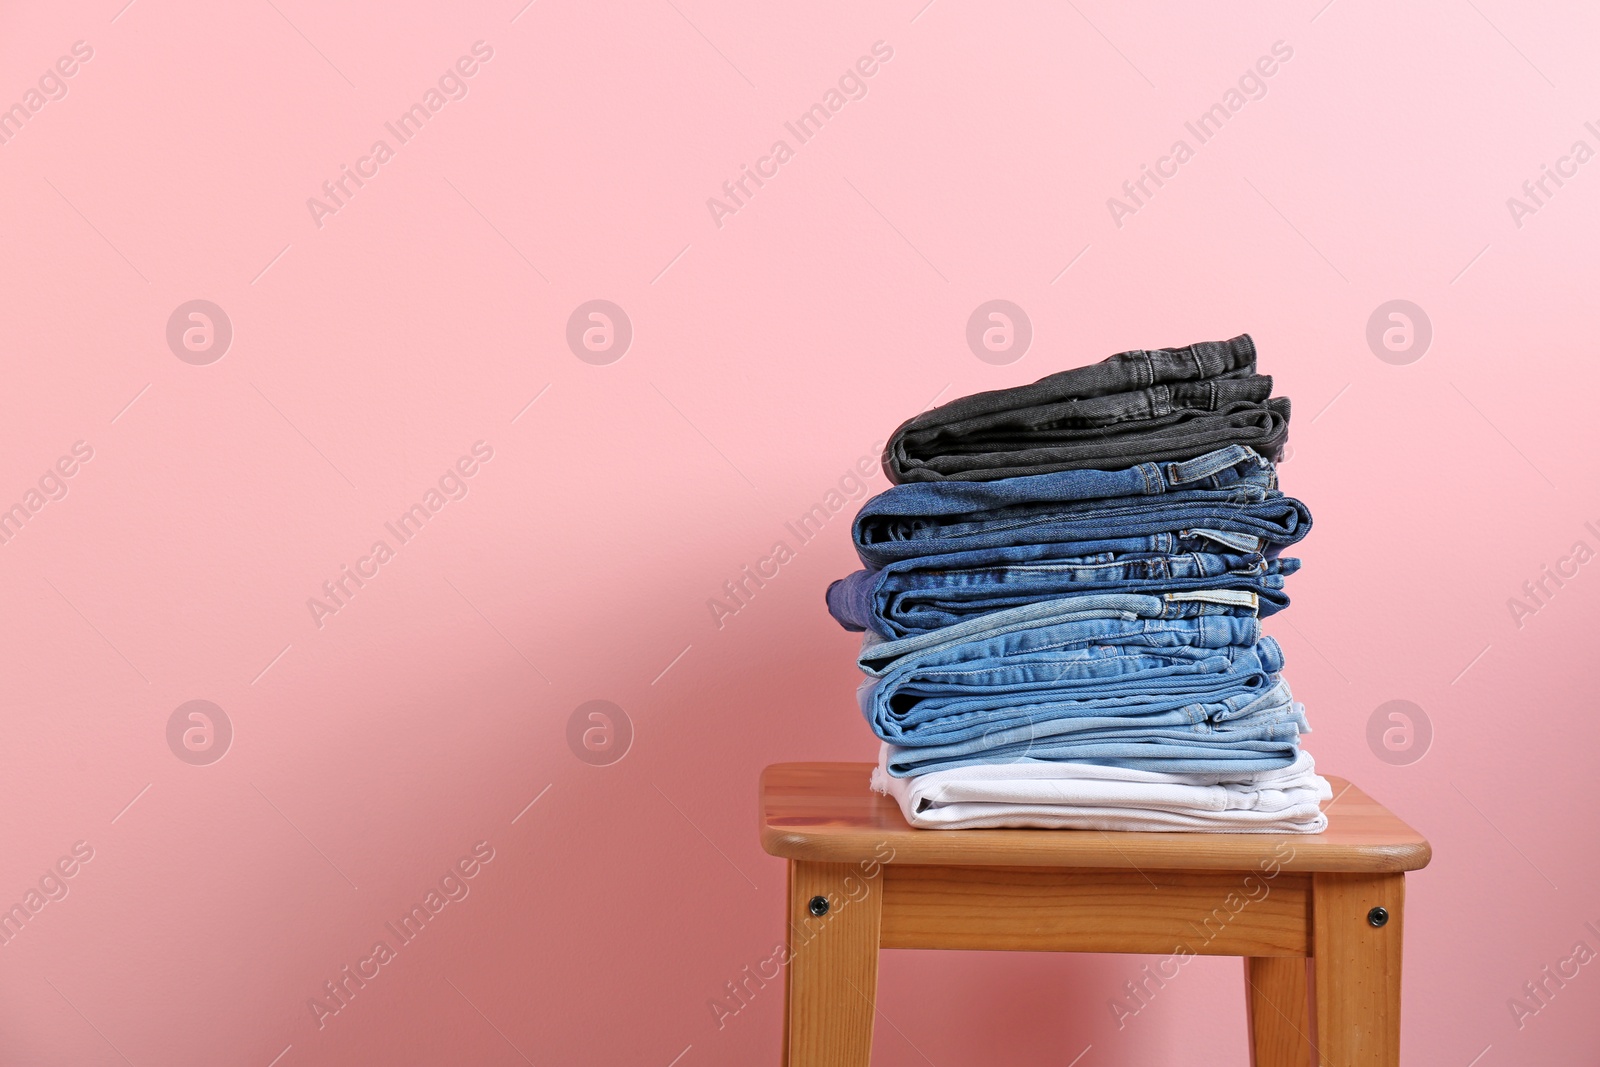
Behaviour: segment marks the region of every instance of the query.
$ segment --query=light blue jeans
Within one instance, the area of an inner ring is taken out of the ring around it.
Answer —
[[[904,775],[974,763],[1008,762],[1024,758],[1097,762],[1168,771],[1248,771],[1285,766],[1294,759],[1305,716],[1281,677],[1282,651],[1273,639],[1262,637],[1255,616],[1205,613],[1182,619],[1164,616],[1171,602],[1164,598],[1114,595],[1069,598],[1007,611],[897,642],[865,640],[860,665],[870,676],[858,692],[863,713],[876,735],[893,745],[890,773]]]

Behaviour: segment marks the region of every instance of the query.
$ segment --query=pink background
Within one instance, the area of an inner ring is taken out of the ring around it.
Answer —
[[[1600,162],[1587,163],[1518,227],[1506,202],[1600,120],[1594,9],[1505,3],[1238,3],[1226,10],[1102,3],[741,5],[704,0],[363,5],[98,0],[86,5],[9,4],[0,19],[0,106],[19,101],[80,40],[94,53],[1,147],[6,376],[0,432],[0,508],[19,502],[79,440],[94,453],[1,549],[0,907],[19,903],[80,840],[94,854],[0,951],[0,1062],[23,1064],[776,1064],[782,994],[771,986],[719,1029],[708,1003],[782,936],[783,866],[757,846],[753,793],[760,768],[777,760],[870,759],[875,745],[853,704],[855,643],[823,611],[823,586],[852,567],[846,508],[803,547],[784,531],[899,422],[936,399],[1023,382],[1118,351],[1250,333],[1296,413],[1282,479],[1317,515],[1288,614],[1273,619],[1324,770],[1353,778],[1432,838],[1436,861],[1408,883],[1404,1040],[1409,1064],[1594,1064],[1600,1044],[1600,970],[1587,966],[1519,1029],[1507,1002],[1600,925],[1593,715],[1600,563],[1587,564],[1519,627],[1506,602],[1600,523],[1592,315]],[[876,1063],[1239,1064],[1246,1054],[1239,964],[1199,959],[1119,1031],[1108,1004],[1145,961],[1137,957],[886,953]],[[481,840],[495,858],[342,1009],[318,1025],[314,997]],[[494,458],[320,628],[307,604],[479,440]],[[306,205],[479,40],[494,51],[453,99],[319,227]],[[235,732],[225,759],[200,767],[176,758],[165,733],[174,708],[196,698],[222,707]],[[967,348],[967,316],[996,297],[1024,307],[1035,337],[1020,361],[995,367]],[[618,704],[636,734],[620,763],[587,765],[567,745],[568,717],[590,699]],[[620,361],[594,366],[567,348],[567,318],[593,298],[625,308],[635,335]],[[1435,733],[1424,759],[1393,766],[1367,746],[1368,717],[1391,698],[1419,704]],[[1435,335],[1420,361],[1392,366],[1367,346],[1368,316],[1394,298],[1420,305]],[[195,298],[219,304],[235,333],[221,360],[194,366],[167,346],[167,318]],[[784,130],[879,40],[894,54],[808,144]],[[1206,145],[1184,130],[1280,40],[1294,53]],[[1118,227],[1106,201],[1182,137],[1195,157]],[[794,155],[719,228],[706,202],[782,137]],[[795,556],[720,628],[707,602],[783,539]]]

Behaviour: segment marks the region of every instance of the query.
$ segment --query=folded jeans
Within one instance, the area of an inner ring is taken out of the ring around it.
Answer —
[[[1299,752],[1299,735],[1306,732],[1303,707],[1295,703],[1293,717],[1275,729],[1257,731],[1257,736],[1239,737],[1221,745],[1201,736],[1191,736],[1178,731],[1143,731],[1072,738],[1022,739],[1015,743],[998,746],[962,744],[921,748],[892,746],[887,773],[899,777],[970,766],[1011,762],[1023,758],[1047,761],[1092,763],[1144,770],[1185,773],[1202,772],[1240,772],[1275,769],[1289,765]]]
[[[1281,677],[1282,655],[1272,638],[1248,648],[1163,650],[1096,646],[1048,651],[1007,661],[939,664],[901,663],[882,678],[866,681],[858,690],[858,701],[869,725],[880,739],[905,747],[973,745],[973,751],[1081,736],[1170,731],[1224,745],[1255,736],[1262,728],[1275,737],[1277,724],[1298,720],[1288,687]]]
[[[1266,558],[1259,553],[1188,552],[1177,554],[1149,553],[1111,553],[1053,558],[1048,550],[1056,546],[1019,546],[896,561],[879,570],[860,570],[831,584],[825,594],[830,613],[848,631],[870,630],[891,639],[930,631],[985,614],[1039,601],[1097,592],[1178,594],[1210,588],[1250,593],[1249,610],[1266,617],[1289,605],[1283,579],[1299,569],[1300,561],[1293,558]]]
[[[1103,594],[1063,598],[985,615],[954,626],[890,642],[867,633],[857,663],[868,677],[857,693],[863,715],[877,736],[896,745],[890,773],[907,775],[950,766],[1007,761],[1026,756],[1185,771],[1248,770],[1282,766],[1294,758],[1300,733],[1307,729],[1303,706],[1294,701],[1281,675],[1283,656],[1275,640],[1261,636],[1259,618],[1240,614],[1201,614],[1186,618],[1166,617],[1169,600],[1137,594]]]
[[[1053,471],[1126,465],[1145,460],[1184,460],[1229,443],[1248,444],[1275,460],[1286,439],[1290,408],[1286,398],[1269,399],[1272,379],[1254,375],[1255,346],[1247,334],[1224,342],[1202,342],[1183,348],[1118,353],[1098,363],[1053,374],[1032,384],[963,397],[912,418],[896,430],[885,447],[884,470],[891,481],[899,483],[956,479],[980,481]]]
[[[983,615],[952,626],[891,641],[870,632],[864,635],[856,663],[868,677],[884,676],[903,660],[934,662],[953,657],[996,657],[1041,647],[1067,647],[1086,644],[1213,648],[1254,644],[1261,638],[1260,620],[1248,611],[1249,595],[1224,589],[1163,596],[1128,593],[1096,593],[1044,601]]]
[[[879,568],[897,561],[947,553],[1083,542],[1148,542],[1158,538],[1202,539],[1236,551],[1260,551],[1270,556],[1307,535],[1312,517],[1304,504],[1277,491],[1273,468],[1249,449],[1229,448],[1207,454],[1175,480],[1170,472],[1180,464],[1156,465],[1119,471],[1077,471],[1015,478],[994,482],[951,482],[893,487],[864,503],[853,524],[852,535],[859,558],[867,568]],[[1136,483],[1149,491],[1125,492]]]

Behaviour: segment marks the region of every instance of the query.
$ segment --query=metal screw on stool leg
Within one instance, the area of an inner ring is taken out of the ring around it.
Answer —
[[[830,904],[826,896],[818,895],[811,898],[808,904],[808,910],[813,916],[821,917],[827,914],[830,908]]]
[[[1372,927],[1383,927],[1388,922],[1389,914],[1386,908],[1379,906],[1371,908],[1367,916],[1367,920]]]

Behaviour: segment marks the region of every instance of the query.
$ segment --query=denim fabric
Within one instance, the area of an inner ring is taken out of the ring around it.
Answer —
[[[1304,504],[1279,491],[1275,467],[1287,437],[1291,406],[1256,369],[1255,344],[1246,336],[1180,348],[1126,352],[1019,387],[961,397],[903,423],[886,444],[883,467],[893,485],[861,506],[851,533],[862,568],[827,589],[828,610],[845,628],[865,632],[857,662],[866,677],[857,694],[863,716],[885,747],[876,779],[906,806],[914,781],[948,771],[978,784],[970,797],[919,796],[949,809],[926,825],[1101,825],[1099,771],[1066,802],[1034,780],[1057,784],[1056,772],[1010,776],[1008,767],[1097,768],[1112,775],[1167,774],[1226,781],[1267,780],[1296,764],[1307,718],[1283,677],[1283,649],[1261,631],[1261,619],[1287,607],[1286,580],[1301,564],[1282,552],[1308,535],[1313,519]],[[1251,829],[1184,810],[1153,814],[1136,797],[1110,815],[1141,829]],[[1290,830],[1313,830],[1325,824],[1310,790],[1296,809]],[[1259,795],[1244,791],[1239,810],[1255,812]]]
[[[1069,597],[987,614],[958,624],[890,642],[868,633],[857,662],[869,677],[857,693],[864,716],[877,736],[893,745],[889,773],[902,776],[969,764],[1006,762],[1022,758],[1102,763],[1141,769],[1195,772],[1263,770],[1286,765],[1294,758],[1305,715],[1281,678],[1283,655],[1275,640],[1261,636],[1259,620],[1223,603],[1175,602],[1164,597],[1120,593]],[[1225,602],[1247,594],[1216,590],[1197,593]],[[1174,606],[1202,613],[1172,618]]]
[[[1251,645],[1216,648],[1087,643],[1075,646],[1052,645],[1027,654],[987,655],[959,648],[944,656],[907,658],[879,678],[864,683],[859,692],[863,712],[877,736],[895,745],[921,747],[969,742],[988,749],[1016,734],[1037,740],[1085,731],[1213,727],[1238,719],[1251,720],[1267,705],[1288,704],[1287,687],[1279,690],[1276,672],[1282,667],[1282,653],[1270,637]]]
[[[1168,489],[1154,495],[1133,495],[1110,499],[1061,497],[1060,481],[1077,475],[1108,472],[1068,472],[982,483],[946,482],[894,487],[866,502],[852,527],[858,556],[868,568],[935,554],[1029,545],[1078,544],[1077,556],[1103,551],[1173,551],[1168,547],[1154,548],[1158,535],[1176,535],[1178,540],[1203,536],[1239,551],[1261,551],[1269,557],[1308,534],[1312,517],[1304,504],[1277,491],[1274,472],[1263,464],[1256,469],[1226,468],[1211,478],[1233,477],[1232,483],[1221,487]],[[1086,545],[1111,542],[1112,547],[1093,549]]]
[[[1047,661],[1034,664],[1033,689],[1027,689],[1028,663],[1001,670],[984,686],[981,663],[944,669],[907,667],[903,673],[875,680],[862,687],[861,701],[876,734],[893,745],[889,772],[901,776],[966,765],[1036,759],[1097,763],[1149,770],[1196,772],[1261,770],[1288,765],[1296,756],[1300,734],[1306,729],[1303,706],[1294,700],[1280,674],[1265,669],[1282,656],[1266,639],[1240,656],[1214,652],[1209,658],[1134,656],[1102,658],[1132,672],[1119,682],[1082,677],[1078,686],[1040,690]]]
[[[1302,704],[1291,703],[1272,724],[1248,731],[1241,729],[1207,731],[1198,724],[1195,729],[1128,730],[1061,738],[1036,739],[1024,728],[1011,741],[993,737],[988,745],[961,744],[918,748],[891,746],[888,773],[900,777],[983,764],[1007,763],[1021,758],[1097,764],[1168,773],[1239,773],[1272,770],[1290,765],[1298,753],[1299,735],[1307,731]]]
[[[985,656],[1032,649],[1042,642],[1064,645],[1091,643],[1214,648],[1257,643],[1261,635],[1259,619],[1249,612],[1249,594],[1233,591],[1213,590],[1168,598],[1134,593],[1090,594],[1039,602],[973,618],[952,626],[891,641],[869,632],[864,636],[856,664],[870,677],[884,676],[902,658],[971,654]]]
[[[1179,554],[1110,552],[1055,558],[1048,552],[1053,546],[1018,546],[920,558],[892,563],[880,570],[861,570],[831,584],[826,593],[830,613],[848,631],[870,630],[892,639],[941,628],[979,615],[1040,601],[1096,592],[1173,594],[1210,589],[1240,590],[1254,595],[1251,607],[1265,618],[1289,605],[1283,578],[1299,569],[1300,561],[1292,558],[1268,559],[1259,553],[1193,552]]]
[[[1162,497],[1183,491],[1224,490],[1239,483],[1276,488],[1275,471],[1261,455],[1241,445],[1229,445],[1181,463],[1145,463],[1114,470],[1076,470],[987,482],[953,482],[897,485],[866,501],[852,526],[858,548],[889,541],[909,539],[919,528],[964,516],[1001,515],[1011,508]]]
[[[1183,410],[1161,418],[1125,423],[1113,428],[1041,430],[1025,437],[1017,436],[982,451],[946,451],[923,460],[896,462],[892,452],[885,463],[886,474],[897,483],[936,482],[950,480],[982,481],[1076,469],[1109,468],[1146,461],[1182,461],[1230,443],[1243,443],[1276,462],[1287,441],[1292,403],[1281,396],[1260,403],[1237,402],[1214,412],[1196,415]],[[970,438],[965,448],[978,448],[982,443]]]
[[[1287,399],[1269,399],[1272,379],[1254,374],[1255,348],[1247,334],[1225,342],[1203,342],[1184,348],[1119,353],[1099,363],[1054,374],[1029,385],[963,397],[912,418],[896,430],[885,448],[884,469],[891,482],[903,483],[954,479],[980,481],[1074,469],[1110,469],[1140,462],[1189,459],[1229,443],[1249,445],[1275,460],[1286,438],[1290,409]]]

